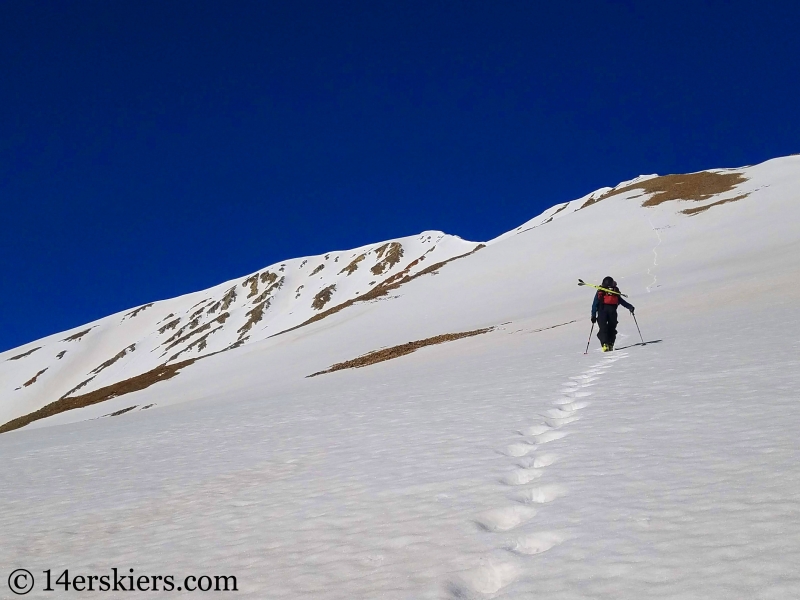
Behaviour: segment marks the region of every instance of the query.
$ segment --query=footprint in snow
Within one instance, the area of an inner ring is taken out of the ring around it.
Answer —
[[[484,564],[459,574],[458,579],[450,584],[449,589],[451,597],[463,600],[475,598],[475,593],[486,595],[494,594],[516,580],[522,571],[520,565],[507,560],[488,559]]]
[[[556,484],[550,484],[523,491],[514,495],[513,499],[521,503],[528,504],[534,503],[539,504],[551,502],[560,497],[566,495],[567,491],[563,486]]]
[[[502,452],[502,453],[510,457],[519,457],[524,456],[536,449],[536,446],[531,444],[525,443],[518,443],[507,446]]]
[[[590,405],[590,403],[583,401],[572,401],[572,402],[560,404],[558,408],[549,410],[559,410],[571,414],[581,410],[586,407]],[[551,411],[547,411],[548,413]]]
[[[549,418],[545,419],[545,423],[553,429],[557,429],[581,419],[579,415],[573,413],[571,416],[564,417],[558,418]]]
[[[570,404],[574,401],[575,396],[572,394],[570,394],[552,401],[554,405],[559,406]]]
[[[558,440],[566,437],[569,433],[562,431],[549,431],[535,437],[537,444],[543,444]]]
[[[552,531],[543,531],[516,539],[508,548],[510,551],[527,555],[535,555],[546,551],[564,542],[568,538],[564,534]]]
[[[554,404],[559,407],[567,406],[571,404],[576,404],[575,400],[578,398],[587,398],[585,397],[590,396],[595,392],[576,392],[578,393],[568,395],[553,401],[553,405]]]
[[[558,460],[558,455],[551,453],[543,454],[534,457],[526,457],[517,464],[526,469],[540,469],[552,465]]]
[[[523,485],[542,477],[542,470],[524,468],[522,469],[517,469],[502,477],[500,481],[507,485]]]
[[[564,408],[553,408],[545,411],[542,416],[553,418],[563,418],[573,416],[572,414],[574,411]]]
[[[546,454],[542,454],[536,457],[533,462],[533,468],[541,468],[549,466],[553,464],[558,460],[558,456],[556,454],[548,453]]]
[[[517,505],[491,510],[486,512],[478,516],[475,521],[478,526],[487,531],[494,532],[509,531],[530,520],[537,514],[536,509],[526,506]]]
[[[543,425],[535,425],[523,429],[518,432],[522,435],[529,436],[534,436],[542,434],[550,430],[551,428],[547,426]]]
[[[553,429],[557,429],[563,426],[576,421],[580,419],[576,410],[570,410],[565,408],[572,405],[565,405],[564,407],[551,409],[548,410],[541,416],[546,417],[545,423]]]

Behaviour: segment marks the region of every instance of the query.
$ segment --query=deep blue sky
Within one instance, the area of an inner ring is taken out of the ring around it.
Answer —
[[[474,240],[486,240],[514,227],[552,205],[642,173],[667,173],[746,164],[800,151],[800,2],[680,2],[352,1],[217,2],[160,0],[60,2],[5,0],[0,5],[0,262],[2,273],[0,351],[138,304],[201,289],[287,258],[345,248],[436,228]]]

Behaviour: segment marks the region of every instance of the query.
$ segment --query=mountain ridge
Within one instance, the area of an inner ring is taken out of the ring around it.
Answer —
[[[516,228],[483,244],[432,231],[367,245],[355,249],[287,260],[207,289],[166,300],[147,303],[76,328],[0,353],[0,425],[3,429],[23,416],[36,414],[48,406],[81,406],[81,399],[92,403],[115,397],[124,389],[139,389],[129,381],[156,383],[165,369],[175,376],[181,369],[170,369],[179,363],[186,367],[198,360],[310,325],[357,303],[374,301],[387,297],[390,292],[419,277],[435,273],[450,262],[464,258],[480,250],[587,209],[622,201],[626,211],[658,206],[665,202],[690,202],[693,208],[680,211],[688,219],[713,207],[747,198],[753,190],[747,188],[749,166],[735,169],[713,169],[685,175],[643,175],[554,206]]]

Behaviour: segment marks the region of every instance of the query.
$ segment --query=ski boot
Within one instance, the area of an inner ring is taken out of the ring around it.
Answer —
[[[605,344],[603,344],[602,347],[602,351],[605,352],[609,351],[610,349],[609,345]]]

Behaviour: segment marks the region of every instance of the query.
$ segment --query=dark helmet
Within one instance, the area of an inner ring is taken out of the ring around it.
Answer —
[[[616,283],[612,277],[608,276],[603,279],[602,283],[602,287],[610,288],[615,286],[617,284]]]

